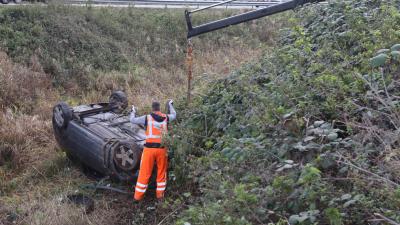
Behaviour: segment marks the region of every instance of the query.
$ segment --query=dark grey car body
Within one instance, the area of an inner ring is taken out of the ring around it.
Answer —
[[[120,113],[126,106],[121,107],[121,104],[116,106],[115,102],[83,105],[70,108],[66,103],[61,102],[54,107],[53,114],[53,125],[55,137],[58,143],[70,159],[81,162],[88,167],[104,175],[110,175],[122,181],[134,181],[137,177],[145,136],[145,131],[142,127],[130,123],[128,116]]]

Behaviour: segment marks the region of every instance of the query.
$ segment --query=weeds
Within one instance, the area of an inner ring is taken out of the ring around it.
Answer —
[[[109,94],[115,89],[124,90],[129,97],[129,102],[140,109],[140,114],[145,113],[154,97],[161,101],[171,98],[181,98],[185,91],[186,77],[184,68],[185,34],[182,12],[178,11],[151,10],[151,13],[135,9],[111,9],[77,8],[52,5],[48,7],[6,8],[0,10],[0,45],[3,50],[0,54],[0,188],[0,223],[35,224],[91,224],[172,223],[191,197],[183,197],[173,187],[169,191],[169,196],[163,204],[153,203],[150,196],[143,205],[131,206],[131,199],[95,191],[85,192],[80,185],[95,182],[85,178],[78,168],[71,165],[64,155],[58,151],[53,136],[51,125],[51,109],[58,100],[66,101],[73,105],[107,101]],[[262,32],[256,27],[240,26],[218,34],[218,36],[208,35],[195,41],[196,65],[194,69],[196,86],[213,82],[215,77],[225,77],[232,70],[242,63],[259,57],[263,44],[258,40],[274,35],[276,31],[269,29],[269,25],[265,22],[256,23],[266,28]],[[61,201],[67,194],[83,192],[96,200],[95,212],[87,215],[79,208]],[[246,198],[239,187],[236,194]],[[280,20],[275,18],[273,26],[279,26]],[[157,207],[157,216],[151,212],[152,207]],[[220,16],[221,12],[215,11],[212,16]],[[238,38],[232,39],[227,35],[234,35]],[[199,87],[195,93],[201,92]]]
[[[56,4],[50,4],[47,9],[42,7],[8,8],[0,10],[1,25],[0,32],[0,46],[15,60],[19,62],[29,64],[30,57],[37,56],[46,73],[52,75],[53,83],[59,84],[68,89],[74,89],[75,82],[81,84],[75,88],[91,90],[91,75],[97,72],[106,73],[116,71],[126,74],[136,74],[144,71],[149,72],[175,74],[177,69],[180,74],[184,69],[184,53],[186,49],[186,28],[182,10],[143,10],[131,8],[123,9],[95,9],[91,7],[68,7]],[[216,52],[211,48],[220,49],[229,52],[228,48],[236,46],[243,48],[256,48],[262,38],[270,41],[276,30],[269,27],[267,23],[255,22],[262,27],[248,26],[233,27],[216,35],[206,35],[194,41],[194,45],[203,52]],[[198,15],[200,20],[219,17],[234,13],[231,11],[218,11],[204,15]],[[274,20],[274,27],[283,20]],[[230,36],[236,37],[232,40]]]
[[[16,65],[10,60],[4,52],[0,52],[0,63],[1,67],[0,74],[1,83],[0,84],[0,110],[11,109],[29,113],[33,111],[40,111],[37,106],[41,99],[46,98],[51,101],[52,99],[50,94],[52,85],[50,77],[43,73],[41,66],[35,57],[31,58],[31,69]]]
[[[386,217],[391,220],[400,221],[400,208],[394,196],[399,182],[394,172],[388,169],[396,167],[398,131],[397,127],[398,107],[397,101],[398,87],[397,33],[399,14],[397,1],[358,0],[349,2],[334,1],[325,6],[315,5],[302,8],[292,19],[289,28],[282,30],[280,41],[272,51],[267,50],[263,58],[240,68],[228,78],[213,83],[206,94],[194,100],[195,106],[185,114],[179,126],[180,130],[175,148],[182,148],[174,159],[181,177],[191,177],[178,181],[196,186],[201,194],[190,203],[190,207],[180,215],[179,223],[204,224],[212,223],[223,224],[265,224],[269,223],[302,224],[366,224]],[[255,214],[247,212],[244,208],[251,208]],[[252,204],[244,205],[242,199]]]

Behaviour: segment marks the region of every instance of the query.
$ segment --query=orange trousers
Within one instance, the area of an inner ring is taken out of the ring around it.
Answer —
[[[156,194],[157,198],[163,198],[166,187],[167,173],[167,166],[168,162],[167,149],[165,148],[147,148],[145,147],[143,151],[141,161],[138,180],[137,181],[134,194],[134,199],[139,201],[143,199],[151,176],[154,165],[154,162],[156,162],[157,168],[157,180],[156,178],[157,185]]]

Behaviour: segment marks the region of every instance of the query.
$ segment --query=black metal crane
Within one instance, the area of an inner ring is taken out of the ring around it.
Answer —
[[[233,16],[219,20],[214,21],[194,27],[192,26],[191,17],[192,14],[200,11],[228,3],[235,0],[229,0],[191,11],[186,10],[185,15],[188,31],[187,37],[188,39],[195,36],[209,32],[221,29],[229,26],[234,25],[253,20],[263,17],[271,15],[289,10],[294,9],[307,3],[313,3],[325,1],[326,0],[293,0],[281,3],[268,7],[255,10],[241,14]]]

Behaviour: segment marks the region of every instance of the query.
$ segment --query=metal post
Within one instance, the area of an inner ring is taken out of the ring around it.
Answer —
[[[193,51],[193,46],[191,40],[192,39],[188,39],[187,50],[187,58],[186,56],[187,64],[188,81],[187,92],[187,104],[189,105],[191,101],[191,94],[192,86],[191,82],[193,77],[193,59],[192,55]]]
[[[214,21],[204,24],[198,26],[192,27],[191,20],[191,15],[193,12],[197,12],[204,9],[195,10],[191,12],[186,11],[186,21],[188,25],[188,30],[187,39],[198,35],[217,30],[230,26],[253,20],[271,15],[289,10],[298,7],[307,3],[313,3],[325,1],[326,0],[292,0],[278,4],[269,7],[258,9],[229,17]]]

